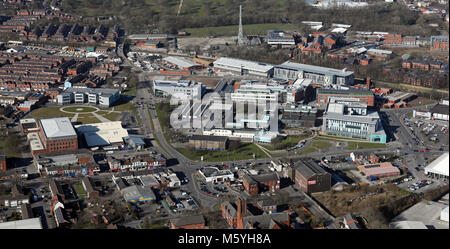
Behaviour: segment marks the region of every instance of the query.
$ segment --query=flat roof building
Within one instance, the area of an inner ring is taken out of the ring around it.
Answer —
[[[120,99],[120,90],[116,89],[98,88],[75,88],[71,87],[66,89],[57,96],[57,101],[59,105],[63,105],[67,104],[76,103],[81,104],[86,103],[108,107],[112,106],[116,101]]]
[[[206,167],[199,169],[199,173],[204,177],[206,182],[211,182],[215,183],[229,181],[234,181],[234,174],[229,170],[219,170],[218,168],[214,167]]]
[[[205,90],[205,86],[199,82],[186,80],[174,81],[167,81],[153,80],[153,89],[155,96],[165,97],[170,96],[175,97],[181,99],[201,99]]]
[[[296,42],[294,36],[295,35],[291,32],[282,31],[278,30],[269,30],[267,34],[267,43],[272,46],[276,46],[289,47],[295,46]]]
[[[381,178],[395,176],[399,176],[400,174],[400,170],[396,167],[395,167],[389,162],[383,162],[381,163],[364,165],[358,166],[358,168],[361,173],[368,178],[374,177],[377,178]]]
[[[57,118],[43,119],[39,120],[39,133],[29,133],[27,136],[30,142],[31,150],[35,153],[37,153],[77,150],[78,148],[78,138],[76,133],[71,122],[68,117]]]
[[[294,81],[300,78],[305,78],[313,80],[313,84],[317,84],[329,86],[334,85],[353,85],[354,81],[354,73],[345,69],[341,70],[337,69],[322,67],[286,61],[283,64],[275,66],[274,71],[274,78],[277,78]]]
[[[0,223],[0,229],[43,229],[41,221],[41,217],[36,217],[38,218],[34,218],[19,220],[13,221]]]
[[[319,88],[317,91],[317,100],[318,104],[327,104],[330,99],[332,98],[336,101],[357,102],[365,103],[369,106],[374,106],[375,97],[373,93],[369,90],[357,89],[350,89],[346,90],[342,89],[338,90],[339,89],[323,89]]]
[[[88,147],[104,146],[113,145],[121,145],[124,143],[123,138],[128,136],[128,131],[122,127],[121,121],[116,121],[112,122],[98,123],[91,124],[87,124],[79,125],[75,126],[77,132],[84,136]]]
[[[221,73],[230,73],[240,75],[246,75],[259,77],[270,78],[273,74],[273,70],[274,66],[270,64],[239,59],[227,57],[222,57],[214,62],[214,70],[215,70]]]
[[[157,198],[151,189],[152,188],[141,186],[133,185],[122,189],[123,196],[125,200],[125,201],[134,203],[141,202],[148,202],[153,201]]]
[[[424,172],[427,176],[438,179],[443,179],[448,181],[449,177],[449,154],[450,153],[446,152],[433,161],[427,166],[425,167]]]
[[[163,59],[165,62],[176,66],[180,69],[183,70],[191,70],[202,69],[203,67],[203,65],[202,65],[186,59],[187,58],[181,57],[168,56]]]

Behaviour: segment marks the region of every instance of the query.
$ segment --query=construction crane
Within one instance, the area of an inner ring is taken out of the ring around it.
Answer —
[[[181,0],[180,3],[177,14],[178,17],[179,15],[180,14],[183,2],[183,0]]]

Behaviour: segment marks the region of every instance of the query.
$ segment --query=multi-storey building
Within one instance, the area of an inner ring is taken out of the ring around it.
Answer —
[[[431,36],[430,41],[430,51],[449,51],[449,37],[447,36]]]
[[[369,106],[374,106],[374,102],[375,98],[373,93],[368,90],[354,89],[347,90],[327,89],[317,89],[317,100],[318,104],[327,104],[330,98],[337,100],[348,101],[352,101],[352,102],[356,101],[367,104]]]
[[[116,89],[94,88],[68,88],[57,96],[57,100],[58,104],[63,105],[73,103],[77,103],[79,104],[86,103],[108,107],[112,105],[118,100],[120,99],[120,91]]]
[[[206,88],[200,82],[183,80],[177,81],[162,81],[154,80],[153,83],[153,89],[155,96],[172,96],[181,99],[201,99],[202,96]]]
[[[354,82],[354,73],[345,69],[341,70],[310,65],[291,62],[288,61],[280,65],[274,67],[274,78],[277,78],[294,81],[300,78],[304,78],[311,79],[313,84],[329,85],[352,85]]]
[[[46,152],[67,151],[72,151],[78,149],[78,140],[77,135],[68,117],[63,117],[61,118],[43,119],[39,120],[39,125],[40,129],[39,136],[41,140]]]
[[[380,118],[377,111],[369,112],[364,107],[358,106],[353,108],[346,104],[328,103],[327,110],[323,118],[322,132],[326,133],[328,135],[362,139],[372,142],[382,143],[386,143],[386,134],[381,123]]]

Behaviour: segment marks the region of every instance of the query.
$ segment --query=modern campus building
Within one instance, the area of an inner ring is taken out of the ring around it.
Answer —
[[[176,81],[164,81],[154,80],[153,83],[153,89],[155,96],[161,97],[168,96],[172,96],[181,99],[201,99],[202,96],[206,88],[200,82],[184,80]]]
[[[369,106],[374,106],[375,97],[373,93],[368,90],[352,89],[347,90],[327,89],[317,89],[317,104],[327,104],[331,98],[335,100],[335,102],[339,103],[358,102],[367,104]]]
[[[268,83],[251,81],[245,81],[241,83],[235,83],[235,91],[231,95],[231,99],[234,101],[255,102],[260,101],[270,101],[282,103],[295,103],[303,99],[307,88],[311,84],[311,80],[307,79],[298,80],[292,84],[284,84],[284,85],[273,82]]]
[[[354,82],[354,73],[350,71],[336,69],[303,64],[288,61],[280,65],[274,67],[274,78],[294,81],[300,78],[305,78],[313,80],[313,84],[317,84],[329,86],[334,85],[352,85]]]
[[[312,106],[304,105],[296,106],[298,105],[286,105],[283,110],[283,115],[280,121],[288,127],[296,128],[305,127],[315,127],[317,119],[317,108]]]
[[[33,140],[29,139],[31,147],[33,154],[38,153],[52,152],[63,151],[73,151],[78,149],[78,140],[77,135],[68,117],[59,118],[43,119],[39,120],[39,125],[40,129],[38,133],[31,133],[27,136],[34,135],[34,139],[38,140],[40,141],[34,141],[39,144],[33,147]]]
[[[120,91],[116,89],[96,88],[67,88],[66,90],[60,93],[57,97],[57,104],[64,105],[74,103],[80,104],[87,103],[95,105],[101,105],[99,106],[109,107],[113,104],[120,99]]]
[[[326,133],[328,135],[362,139],[372,142],[382,143],[386,143],[386,134],[384,131],[378,112],[370,112],[363,106],[360,105],[355,107],[353,106],[340,103],[335,103],[329,102],[327,108],[326,113],[323,118],[322,132]]]
[[[226,57],[222,57],[214,62],[214,70],[218,72],[225,73],[230,73],[240,75],[246,75],[260,77],[268,78],[272,76],[274,67],[273,65],[264,63],[244,60]]]

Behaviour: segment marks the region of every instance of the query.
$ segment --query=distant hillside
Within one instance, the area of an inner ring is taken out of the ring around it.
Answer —
[[[61,6],[64,11],[75,14],[92,17],[113,15],[118,17],[118,21],[129,33],[148,32],[156,28],[161,32],[174,32],[188,28],[196,28],[238,25],[239,5],[243,4],[243,24],[289,23],[299,27],[302,20],[321,21],[326,24],[337,23],[351,24],[356,30],[365,30],[395,32],[401,32],[407,35],[430,35],[434,30],[430,27],[424,28],[429,20],[422,20],[418,14],[397,3],[388,4],[384,2],[361,9],[316,9],[305,4],[303,0],[184,0],[180,15],[177,18],[177,11],[181,0],[64,0]]]

